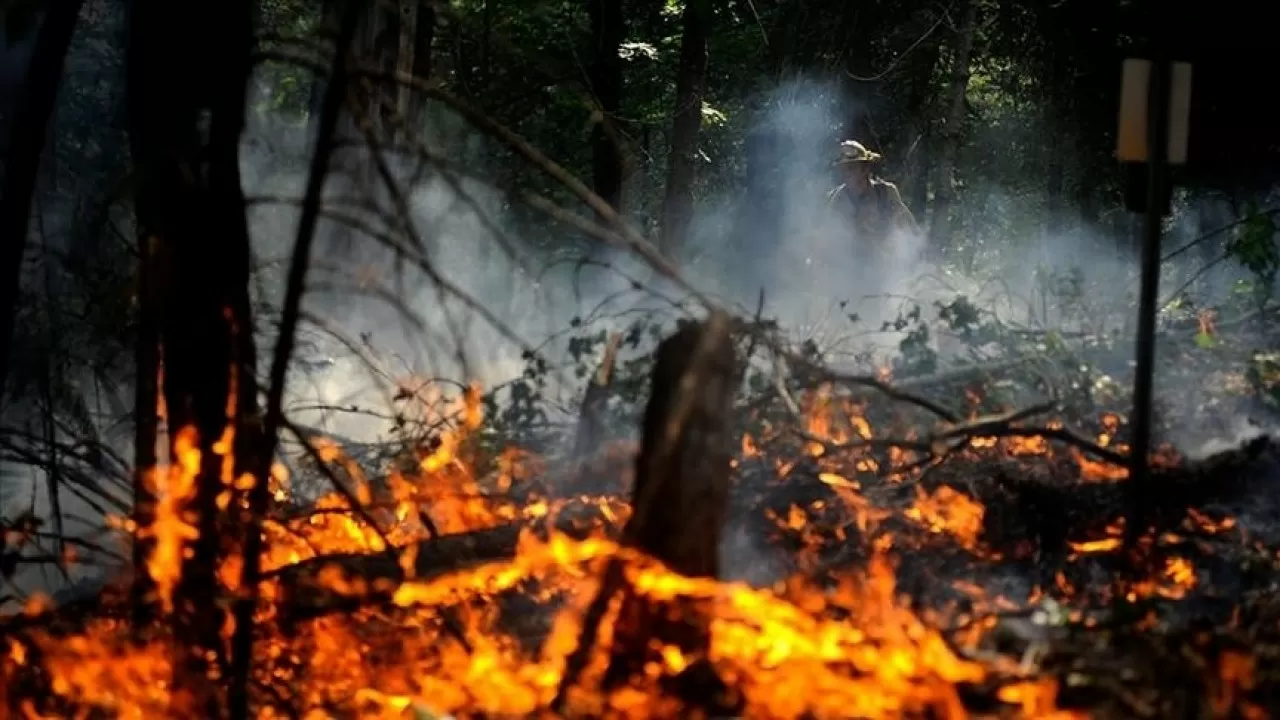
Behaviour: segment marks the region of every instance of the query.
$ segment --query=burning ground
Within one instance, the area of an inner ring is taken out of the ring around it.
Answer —
[[[256,620],[251,696],[256,717],[606,716],[881,717],[1266,717],[1278,698],[1266,661],[1280,640],[1274,580],[1280,547],[1275,507],[1278,450],[1268,438],[1195,462],[1161,448],[1144,532],[1132,553],[1124,549],[1126,506],[1123,416],[1104,408],[1083,419],[1054,402],[1027,408],[1002,407],[977,383],[957,380],[966,408],[952,408],[896,387],[890,377],[840,377],[798,357],[778,355],[763,392],[736,392],[742,356],[764,351],[743,340],[723,368],[700,361],[698,347],[656,368],[641,442],[606,438],[598,414],[610,387],[611,355],[587,389],[573,453],[558,456],[487,442],[478,389],[466,391],[430,434],[376,463],[324,438],[310,438],[311,466],[336,488],[313,502],[290,494],[297,479],[275,472],[273,517],[265,524],[264,579]],[[57,608],[36,597],[6,622],[0,702],[14,718],[199,716],[193,689],[175,680],[179,649],[168,631],[171,597],[197,529],[183,510],[201,459],[180,430],[177,462],[149,474],[160,501],[154,526],[132,530],[155,541],[144,568],[156,588],[142,622],[125,577],[96,596]],[[5,532],[6,557],[15,559],[34,528],[19,520]],[[228,598],[238,589],[240,557],[230,554],[218,571]],[[208,682],[217,687],[228,671],[213,660]],[[231,612],[220,623],[228,641],[234,631]]]

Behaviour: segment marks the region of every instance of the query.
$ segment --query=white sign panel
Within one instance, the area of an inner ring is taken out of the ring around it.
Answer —
[[[1148,162],[1148,107],[1149,85],[1152,63],[1145,59],[1125,59],[1123,66],[1116,154],[1119,161],[1139,163]],[[1187,62],[1172,63],[1170,83],[1167,162],[1172,165],[1184,165],[1187,160],[1192,74],[1192,66]]]

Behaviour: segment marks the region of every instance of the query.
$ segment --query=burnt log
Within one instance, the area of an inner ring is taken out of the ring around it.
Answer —
[[[719,545],[728,507],[732,450],[732,399],[737,376],[737,359],[727,315],[714,311],[705,323],[688,324],[660,344],[657,351],[649,403],[646,408],[632,500],[632,514],[623,531],[622,544],[663,563],[668,568],[687,577],[720,577]],[[601,589],[586,613],[579,645],[569,657],[553,709],[564,713],[569,695],[591,656],[597,634],[613,598],[622,594],[603,688],[606,692],[641,674],[646,663],[663,661],[654,649],[671,645],[692,662],[665,688],[672,696],[714,714],[731,714],[741,699],[730,698],[727,686],[711,671],[707,657],[710,641],[707,611],[696,602],[662,603],[645,597],[629,585],[623,560],[615,556],[606,568]]]
[[[408,578],[395,551],[378,554],[350,553],[326,555],[283,567],[264,574],[264,580],[278,580],[284,595],[282,622],[297,622],[323,615],[389,602],[397,586]],[[475,531],[431,537],[418,543],[414,554],[413,579],[423,581],[489,562],[508,560],[516,555],[522,533],[529,531],[544,537],[549,529],[544,521],[514,523]],[[563,511],[557,514],[553,526],[554,531],[579,539],[585,538],[607,521],[606,515],[596,505],[584,505],[575,512]],[[360,593],[340,592],[332,588],[325,575],[335,569],[340,572],[348,587],[364,588]]]

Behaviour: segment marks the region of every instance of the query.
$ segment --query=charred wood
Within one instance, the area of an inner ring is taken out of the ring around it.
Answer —
[[[720,537],[728,510],[732,428],[732,400],[738,369],[728,316],[714,311],[705,323],[687,325],[658,346],[649,402],[644,415],[642,444],[637,458],[631,517],[623,531],[623,543],[659,561],[684,576],[718,578]],[[622,560],[614,557],[607,566],[599,593],[587,610],[578,646],[570,656],[553,708],[560,712],[568,707],[569,697],[594,649],[599,628],[615,596],[621,595],[608,668],[604,678],[605,691],[612,690],[653,659],[654,645],[673,645],[693,661],[667,690],[684,701],[715,714],[728,714],[739,701],[705,664],[710,638],[706,610],[693,603],[658,603],[638,595],[628,583]]]

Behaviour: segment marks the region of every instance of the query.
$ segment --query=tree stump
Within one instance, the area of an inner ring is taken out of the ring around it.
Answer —
[[[622,535],[623,544],[641,551],[685,576],[717,578],[720,570],[719,545],[727,511],[732,440],[731,410],[738,365],[727,315],[714,311],[705,323],[689,323],[658,346],[650,399],[646,409],[632,501],[632,513]],[[693,602],[658,603],[634,592],[627,584],[621,560],[614,560],[606,571],[600,592],[587,611],[578,648],[569,659],[554,709],[562,710],[566,694],[586,665],[610,600],[619,592],[623,594],[604,683],[606,693],[643,672],[645,664],[664,661],[656,648],[675,646],[691,663],[667,688],[673,696],[713,714],[731,713],[733,704],[707,661],[710,637],[706,609]]]
[[[636,480],[632,495],[632,515],[623,533],[623,542],[649,554],[685,576],[717,577],[719,573],[718,547],[728,499],[730,466],[733,445],[731,415],[737,363],[727,315],[715,313],[704,323],[686,325],[658,346],[650,396],[643,421],[641,446],[636,465]]]

